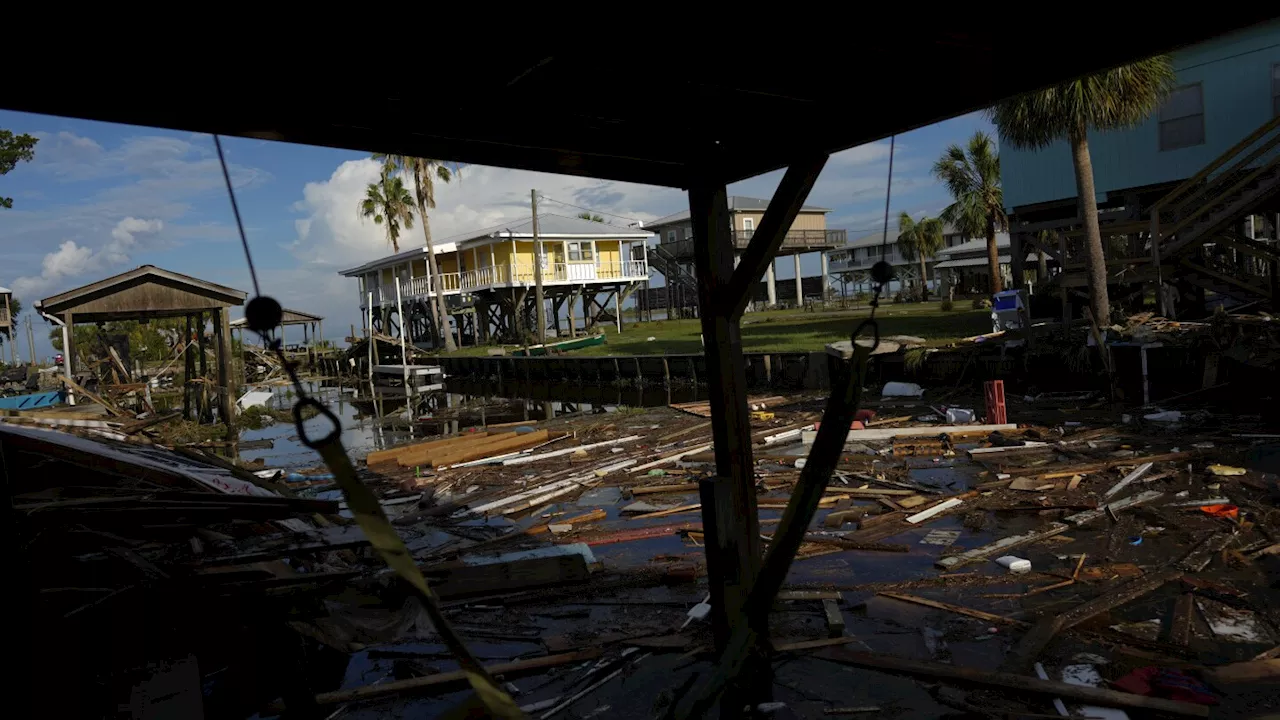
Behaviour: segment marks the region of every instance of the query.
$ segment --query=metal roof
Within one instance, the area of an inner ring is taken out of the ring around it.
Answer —
[[[999,99],[1199,41],[1268,19],[1275,13],[1262,4],[1219,5],[1190,22],[1175,14],[1123,14],[1101,23],[1092,13],[1069,14],[1047,23],[1028,16],[997,24],[978,13],[922,13],[913,20],[911,62],[898,62],[902,43],[895,33],[862,32],[852,44],[814,35],[811,15],[796,8],[780,8],[756,43],[743,41],[760,32],[759,22],[683,10],[677,23],[654,10],[646,24],[673,25],[685,40],[661,52],[646,52],[644,34],[613,32],[611,41],[558,42],[563,24],[551,19],[499,18],[481,5],[451,9],[451,27],[486,27],[486,51],[468,53],[431,77],[429,93],[401,83],[367,83],[357,57],[382,57],[388,48],[376,33],[355,39],[340,53],[315,53],[310,35],[300,36],[281,20],[256,16],[244,39],[262,52],[233,53],[219,27],[191,27],[179,39],[122,48],[111,33],[71,29],[61,38],[94,61],[69,74],[53,63],[36,63],[7,79],[0,103],[7,109],[499,166],[685,188],[703,179],[730,183],[784,167],[807,155],[832,153],[989,106]],[[856,7],[825,10],[823,27],[853,27]],[[1019,37],[1039,48],[1075,47],[1089,37],[1089,52],[1016,52]],[[297,57],[308,57],[307,73],[295,73]],[[329,20],[333,30],[349,30],[349,20]],[[875,112],[852,112],[850,98]],[[769,49],[788,40],[796,47],[780,52]],[[157,53],[173,61],[155,64]],[[170,82],[176,70],[185,82]]]
[[[987,248],[987,242],[986,238],[975,238],[958,245],[940,250],[934,256],[941,257],[945,257],[964,254],[972,252],[981,252],[985,253]],[[1010,236],[1006,233],[997,233],[996,240],[997,250],[1010,248]]]
[[[769,200],[739,196],[728,196],[729,211],[734,212],[748,212],[755,211],[762,212],[767,209]],[[687,209],[647,223],[644,227],[655,228],[674,223],[688,220],[691,214]],[[809,205],[803,205],[800,212],[819,213],[830,213],[832,209]]]
[[[625,227],[577,218],[539,212],[539,236],[543,238],[569,239],[647,239],[654,234],[646,229]],[[467,244],[498,238],[532,239],[532,217],[520,221],[507,223],[448,236],[441,242],[433,242],[436,254],[452,252]],[[425,245],[414,249],[374,260],[358,267],[340,271],[341,275],[352,276],[402,262],[426,252]]]

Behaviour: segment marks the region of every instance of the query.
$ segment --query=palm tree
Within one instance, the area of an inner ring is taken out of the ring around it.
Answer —
[[[436,179],[446,183],[450,182],[457,169],[435,160],[401,155],[374,153],[373,158],[384,163],[383,175],[393,174],[398,170],[408,173],[414,181],[414,196],[422,223],[427,251],[429,276],[433,288],[441,288],[438,264],[435,256],[427,210],[435,208],[434,183]],[[435,294],[435,313],[443,331],[433,327],[433,338],[443,334],[446,353],[458,350],[449,326],[445,302],[438,290]]]
[[[996,235],[1007,227],[1007,218],[1004,211],[999,156],[991,137],[979,130],[970,139],[966,148],[951,144],[934,166],[933,172],[946,186],[954,202],[943,210],[940,219],[956,228],[963,235],[970,238],[985,237],[987,242],[989,278],[989,291],[993,294],[1002,290]]]
[[[998,103],[990,112],[1002,140],[1020,148],[1040,149],[1064,137],[1070,146],[1085,229],[1091,311],[1100,324],[1108,324],[1110,315],[1105,258],[1099,226],[1092,166],[1088,143],[1088,132],[1133,127],[1143,122],[1157,109],[1173,88],[1176,78],[1169,56],[1162,55],[1070,81]]]
[[[375,224],[385,225],[387,238],[393,248],[393,252],[399,252],[398,240],[401,228],[410,229],[413,223],[412,206],[413,200],[401,179],[384,173],[378,181],[367,185],[365,197],[359,201],[357,211],[360,218],[372,218]]]
[[[909,260],[918,257],[920,264],[922,292],[921,300],[927,300],[927,280],[926,259],[941,249],[944,244],[943,224],[939,219],[923,217],[918,221],[913,220],[907,212],[901,212],[899,219],[897,245],[905,260]]]

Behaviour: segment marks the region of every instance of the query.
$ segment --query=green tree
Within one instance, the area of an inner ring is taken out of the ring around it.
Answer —
[[[10,130],[0,129],[0,176],[5,175],[15,168],[19,162],[30,162],[34,157],[34,149],[39,139],[27,134],[15,135]],[[13,204],[12,198],[0,196],[0,208],[12,208]]]
[[[412,207],[414,200],[398,176],[384,172],[379,181],[367,185],[365,197],[359,201],[357,211],[360,218],[371,218],[375,224],[384,225],[388,241],[393,246],[393,252],[399,252],[399,237],[402,228],[411,230],[413,223]]]
[[[923,217],[918,221],[913,220],[907,212],[901,212],[899,219],[899,234],[896,245],[906,261],[919,258],[920,265],[922,292],[922,300],[928,300],[926,259],[943,248],[944,242],[943,224],[940,219]]]
[[[989,280],[989,291],[993,294],[1002,290],[996,235],[1007,227],[1007,218],[1004,210],[999,157],[991,137],[979,130],[970,139],[965,149],[955,144],[950,145],[934,166],[933,172],[946,186],[954,201],[939,215],[942,221],[951,225],[967,238],[985,237],[987,241]]]
[[[576,216],[577,218],[595,222],[603,223],[604,221],[603,217],[599,215],[594,215],[589,212],[581,212]]]
[[[443,335],[446,352],[455,352],[457,347],[449,327],[445,301],[441,292],[440,275],[434,249],[427,210],[435,208],[434,185],[436,179],[447,184],[457,172],[440,161],[401,155],[373,154],[374,159],[383,161],[383,176],[393,174],[398,170],[411,175],[414,185],[414,195],[424,235],[428,258],[428,267],[431,285],[437,289],[434,300],[434,311],[440,327],[432,327],[432,336],[437,339]]]
[[[1092,166],[1087,133],[1137,126],[1157,110],[1174,86],[1176,78],[1169,56],[1162,55],[1063,83],[999,103],[989,111],[1002,140],[1016,147],[1037,149],[1045,147],[1060,139],[1066,139],[1071,150],[1079,200],[1084,223],[1091,311],[1100,324],[1110,323],[1110,308],[1107,290],[1107,272],[1099,225]]]

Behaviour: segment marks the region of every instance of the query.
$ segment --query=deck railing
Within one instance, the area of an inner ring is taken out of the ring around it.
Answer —
[[[575,261],[571,262],[548,262],[543,266],[543,283],[566,283],[639,279],[648,278],[648,264],[642,260],[626,260],[617,262]],[[473,292],[498,287],[531,286],[536,282],[533,264],[528,262],[483,267],[459,273],[440,273],[440,285],[446,295],[460,292]],[[423,276],[401,281],[400,293],[402,299],[432,295],[433,289],[429,277]],[[394,304],[396,300],[396,289],[394,283],[380,284],[371,288],[374,305]]]

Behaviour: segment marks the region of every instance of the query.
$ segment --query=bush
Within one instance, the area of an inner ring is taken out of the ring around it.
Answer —
[[[940,304],[940,310],[944,312],[951,312],[954,308],[954,302],[950,299],[944,299]]]
[[[989,299],[980,297],[972,300],[972,308],[976,310],[989,309],[993,306]]]

